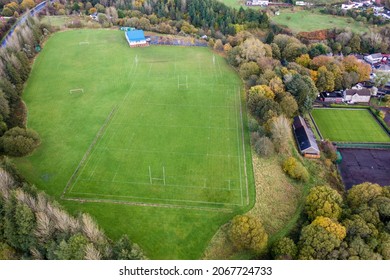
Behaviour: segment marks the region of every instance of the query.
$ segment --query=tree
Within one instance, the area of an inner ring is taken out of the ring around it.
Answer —
[[[307,54],[303,54],[299,57],[295,59],[296,63],[297,63],[307,68],[308,68],[311,62],[310,56]]]
[[[320,146],[325,156],[329,159],[334,162],[337,160],[337,151],[334,145],[328,140],[323,140],[325,141],[321,141]]]
[[[36,4],[35,3],[33,0],[23,0],[21,4],[20,5],[20,6],[23,10],[30,9],[34,7],[35,7]]]
[[[280,60],[281,58],[281,54],[280,49],[278,45],[274,43],[272,43],[270,44],[272,51],[272,57],[275,59]]]
[[[336,222],[329,218],[327,217],[319,216],[317,217],[316,217],[312,223],[312,225],[316,226],[320,226],[330,233],[334,234],[338,239],[343,240],[346,236],[346,228],[342,225],[337,222]]]
[[[116,260],[140,260],[145,259],[145,257],[143,253],[137,244],[132,243],[128,238],[127,235],[124,235],[114,244],[113,249],[113,258]]]
[[[282,52],[282,57],[288,61],[293,61],[297,58],[303,54],[307,53],[307,47],[303,44],[299,42],[300,43],[291,43],[286,46]]]
[[[271,130],[271,136],[277,152],[285,154],[288,153],[289,147],[289,142],[291,139],[291,128],[289,120],[284,116],[278,116],[272,120],[270,132]]]
[[[35,237],[31,234],[35,228],[35,219],[34,215],[29,207],[22,203],[16,200],[16,195],[14,192],[10,194],[10,198],[6,202],[4,208],[4,216],[3,220],[4,224],[4,235],[6,242],[14,248],[22,251],[23,252],[28,252],[31,246],[35,243]]]
[[[333,250],[338,248],[341,244],[341,240],[334,234],[323,227],[312,223],[302,229],[300,239],[298,245],[299,249],[299,254],[298,259],[311,260],[315,259],[319,260],[323,260],[328,258],[328,256]]]
[[[2,15],[6,17],[11,17],[14,13],[10,8],[6,7],[2,10]]]
[[[383,188],[377,184],[369,183],[370,182],[366,182],[361,184],[353,186],[348,192],[347,197],[347,201],[351,208],[358,208],[360,205],[368,203],[372,201],[381,195],[383,191]]]
[[[268,240],[268,236],[260,220],[254,217],[249,216],[245,215],[238,215],[233,218],[231,222],[230,231],[230,237],[235,247],[240,250],[244,249],[252,251],[257,254],[263,253],[266,249]]]
[[[265,46],[260,40],[253,38],[248,38],[248,39],[244,41],[244,43],[240,45],[241,53],[241,57],[246,61],[256,61],[261,57],[266,56],[266,51]]]
[[[277,76],[275,76],[270,80],[269,85],[270,89],[277,95],[281,95],[285,93],[285,88],[282,80]]]
[[[308,52],[311,58],[313,58],[320,55],[325,55],[329,53],[330,52],[330,48],[326,45],[322,43],[318,43],[310,45],[309,50]]]
[[[10,110],[8,101],[6,97],[5,96],[4,92],[0,89],[0,111],[1,121],[8,118],[10,113]]]
[[[359,35],[355,33],[354,34],[351,39],[349,43],[349,48],[350,46],[353,53],[358,53],[360,52],[361,44],[361,39]]]
[[[246,62],[240,65],[239,72],[241,76],[243,79],[247,79],[252,75],[258,75],[259,73],[259,68],[256,62],[250,61],[252,62]]]
[[[318,186],[311,189],[307,197],[306,196],[305,210],[308,216],[313,221],[317,216],[321,216],[331,218],[337,220],[340,218],[342,211],[342,198],[340,194],[335,190],[327,186]]]
[[[79,233],[76,234],[70,237],[68,241],[62,240],[54,252],[55,255],[58,260],[83,260],[85,257],[86,252],[86,248],[89,243],[89,242],[86,237]]]
[[[40,138],[38,134],[34,130],[30,129],[25,129],[18,127],[14,127],[6,132],[0,139],[1,140],[1,144],[6,154],[18,157],[27,155],[33,152],[40,144]]]
[[[281,112],[280,105],[276,102],[275,101],[256,94],[250,94],[252,95],[248,95],[247,104],[248,102],[248,107],[253,116],[255,117],[262,122],[266,122],[273,117],[274,117],[278,116]]]
[[[316,85],[319,92],[323,92],[327,91],[328,92],[332,92],[334,89],[335,85],[334,81],[334,77],[333,73],[327,70],[325,66],[322,66],[318,68]]]
[[[298,110],[298,106],[296,101],[293,96],[289,93],[286,93],[282,98],[280,102],[279,103],[283,113],[287,118],[292,118],[297,115]]]
[[[214,45],[214,50],[219,51],[217,52],[222,52],[224,49],[222,41],[223,40],[217,39]]]
[[[301,74],[295,74],[291,75],[285,75],[284,79],[287,91],[288,91],[293,95],[297,102],[300,113],[304,114],[308,112],[312,109],[313,103],[318,93],[317,89],[310,77],[299,75]]]
[[[371,71],[372,70],[370,65],[364,62],[360,61],[354,56],[351,55],[346,57],[342,60],[342,63],[345,69],[345,71],[350,72],[356,72],[359,76],[359,82],[369,80]]]
[[[268,86],[264,85],[256,85],[258,86],[254,86],[249,89],[249,95],[257,95],[273,100],[275,96],[274,92]]]
[[[274,243],[272,247],[272,254],[275,260],[291,260],[296,258],[297,254],[297,247],[293,240],[287,237],[283,237]]]

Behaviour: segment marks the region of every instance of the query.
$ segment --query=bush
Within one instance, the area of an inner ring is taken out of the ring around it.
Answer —
[[[268,157],[273,155],[274,153],[274,145],[271,140],[267,137],[264,136],[259,138],[253,143],[254,147],[255,150],[257,154],[263,157]]]
[[[4,151],[8,155],[18,157],[25,156],[33,152],[40,144],[40,138],[37,132],[31,129],[26,129],[18,127],[14,127],[6,132],[4,134],[0,139],[1,141],[1,145]]]
[[[320,145],[323,152],[326,157],[327,158],[334,162],[335,161],[337,160],[337,153],[336,149],[332,143],[329,141],[328,140],[321,142],[321,144]]]
[[[287,174],[292,178],[305,182],[307,182],[309,178],[309,174],[305,167],[298,161],[293,157],[289,157],[284,161],[282,166],[283,170]]]

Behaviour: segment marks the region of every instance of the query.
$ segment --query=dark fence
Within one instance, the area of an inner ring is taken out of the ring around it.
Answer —
[[[150,36],[145,38],[150,39],[149,43],[152,45],[163,45],[184,46],[189,46],[206,47],[208,46],[207,41],[193,38],[189,37],[187,38],[185,37],[181,38],[169,36]]]

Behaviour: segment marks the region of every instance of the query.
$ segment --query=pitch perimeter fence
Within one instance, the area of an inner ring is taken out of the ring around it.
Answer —
[[[361,142],[363,143],[337,142],[333,142],[333,143],[336,147],[337,148],[343,148],[362,149],[389,149],[390,151],[390,143],[367,143]]]
[[[148,38],[150,39],[149,43],[152,45],[164,45],[183,46],[188,46],[207,47],[208,45],[207,41],[191,38],[174,38],[167,36],[150,36],[145,38],[149,39]]]

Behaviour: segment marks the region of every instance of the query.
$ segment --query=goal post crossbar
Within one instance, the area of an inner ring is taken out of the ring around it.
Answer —
[[[70,94],[77,93],[84,93],[84,89],[82,88],[77,88],[73,89],[70,89],[69,92]]]

